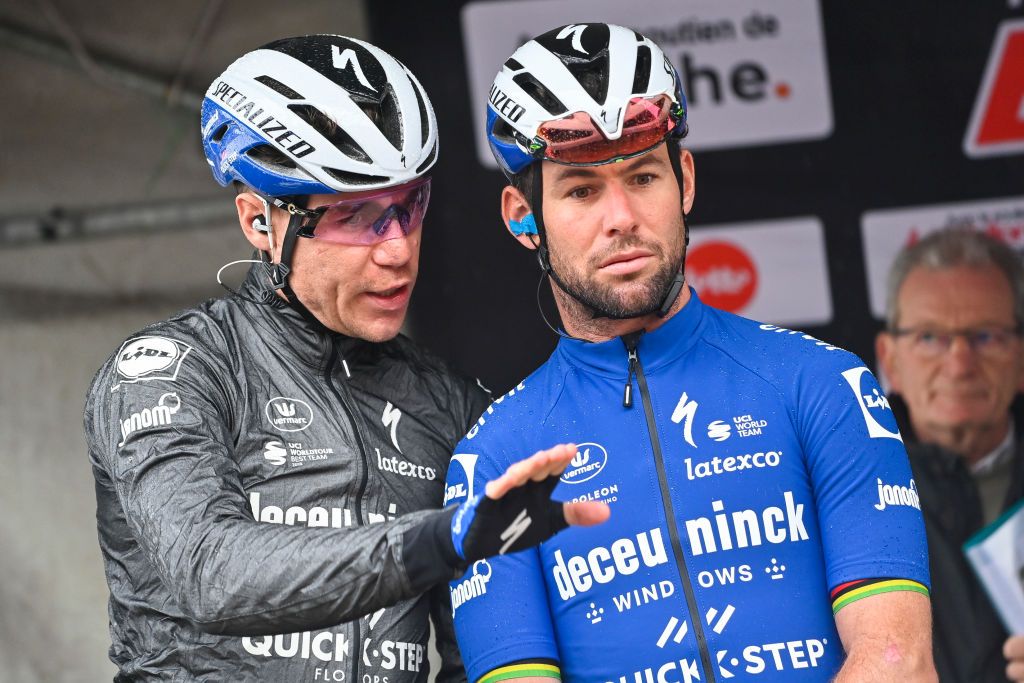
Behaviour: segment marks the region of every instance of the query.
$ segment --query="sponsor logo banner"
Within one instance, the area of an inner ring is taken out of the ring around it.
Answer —
[[[607,450],[599,444],[590,442],[579,444],[575,455],[559,479],[566,484],[579,484],[594,478],[603,470],[608,460]]]
[[[157,426],[165,426],[171,424],[173,415],[177,413],[181,406],[181,401],[175,392],[162,394],[156,405],[150,408],[145,408],[132,414],[127,418],[119,422],[123,440],[117,445],[122,447],[132,434],[142,429]]]
[[[800,217],[789,219],[714,225],[692,229],[686,265],[686,279],[708,305],[761,321],[797,325],[822,325],[832,321],[832,307],[823,230],[820,220],[814,217]]]
[[[453,502],[460,502],[472,498],[474,494],[474,487],[475,467],[479,454],[456,453],[452,457],[449,465],[448,476],[443,503],[444,507]],[[459,465],[458,469],[454,468],[455,463]]]
[[[377,465],[379,470],[401,476],[426,480],[435,480],[437,477],[436,469],[420,465],[399,458],[395,456],[389,457],[383,456],[379,448],[374,448],[377,458]]]
[[[267,442],[264,447],[263,457],[273,465],[278,466],[284,465],[287,460],[291,467],[300,467],[305,464],[327,460],[329,456],[334,454],[333,448],[310,448],[299,442],[284,442],[273,440]]]
[[[888,400],[882,392],[878,382],[865,366],[848,370],[841,373],[851,388],[864,418],[868,433],[870,438],[890,438],[903,442]]]
[[[479,560],[473,564],[471,573],[463,580],[450,587],[451,598],[453,613],[457,611],[459,607],[479,596],[486,594],[488,585],[493,572],[491,565],[485,560]]]
[[[658,43],[680,73],[689,104],[690,133],[687,146],[697,150],[769,144],[825,138],[833,129],[830,91],[820,10],[817,0],[777,0],[768,5],[750,0],[722,3],[715,0],[692,0],[683,5],[672,0],[650,0],[639,14],[634,5],[613,0],[508,0],[496,2],[469,2],[462,11],[462,25],[472,112],[475,124],[479,162],[489,168],[496,167],[485,137],[486,100],[505,97],[502,93],[490,93],[490,85],[504,61],[528,38],[560,25],[573,24],[585,16],[588,20],[615,23],[636,29]],[[514,106],[499,99],[495,106],[506,106],[509,117],[515,116]]]
[[[175,380],[185,357],[193,348],[189,345],[168,338],[155,336],[145,336],[125,341],[118,353],[116,366],[119,378],[118,384],[155,380]]]
[[[911,507],[920,510],[920,501],[915,481],[911,478],[909,486],[901,486],[897,484],[886,484],[881,478],[877,478],[878,503],[873,506],[880,511],[892,506],[900,506]]]
[[[301,431],[309,427],[313,420],[313,413],[308,403],[299,399],[283,397],[276,397],[267,402],[265,409],[266,417],[274,428],[282,432],[296,432]]]
[[[890,267],[900,250],[932,232],[951,227],[968,227],[985,232],[1004,241],[1018,251],[1024,251],[1024,196],[1016,197],[870,211],[862,216],[862,234],[870,304],[873,315],[881,320],[885,314],[886,281]]]
[[[964,142],[964,150],[968,157],[982,157],[1018,153],[1024,151],[1024,18],[1004,21],[1000,26],[992,48]]]

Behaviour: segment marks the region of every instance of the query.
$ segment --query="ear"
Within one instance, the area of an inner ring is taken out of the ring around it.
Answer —
[[[693,155],[688,149],[680,148],[679,152],[680,156],[681,168],[685,184],[683,198],[683,208],[685,213],[689,214],[692,208],[695,198],[695,169]]]
[[[530,234],[513,234],[510,226],[512,220],[521,221],[532,212],[529,204],[522,192],[508,184],[502,191],[501,200],[502,217],[506,227],[519,243],[532,250],[537,248]]]
[[[265,210],[262,201],[255,195],[250,192],[243,192],[236,196],[235,201],[240,227],[247,240],[259,251],[271,253],[271,236],[269,231],[255,229],[252,223],[260,216],[260,222],[265,225],[269,224],[271,217],[263,215]]]
[[[889,381],[890,389],[889,393],[896,394],[901,393],[901,382],[895,346],[896,338],[888,332],[883,331],[876,334],[875,347],[876,355],[881,371]]]

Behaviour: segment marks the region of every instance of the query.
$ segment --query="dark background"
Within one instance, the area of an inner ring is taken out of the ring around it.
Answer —
[[[1024,154],[971,160],[963,152],[962,143],[999,22],[1024,13],[1005,2],[899,2],[870,0],[821,3],[834,121],[834,133],[823,140],[695,153],[698,196],[689,222],[696,231],[703,224],[817,215],[825,226],[827,256],[833,303],[833,323],[805,330],[857,353],[873,364],[873,336],[881,325],[869,311],[860,223],[865,210],[1012,196],[1024,190]],[[498,210],[498,198],[505,181],[499,172],[482,168],[476,157],[460,18],[461,2],[403,4],[400,14],[388,2],[368,5],[372,41],[411,67],[432,97],[439,120],[442,151],[435,178],[412,323],[418,340],[479,377],[495,392],[509,389],[545,359],[557,341],[537,314],[535,299],[538,270],[532,253],[517,247],[504,230]],[[642,3],[638,5],[637,25],[642,25]],[[552,296],[545,285],[543,299]]]

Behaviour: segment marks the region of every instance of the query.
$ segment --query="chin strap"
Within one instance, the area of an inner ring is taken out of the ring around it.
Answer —
[[[280,261],[276,263],[270,263],[270,255],[265,252],[261,252],[261,258],[266,258],[272,288],[266,292],[271,295],[273,291],[280,291],[285,295],[288,305],[299,313],[303,318],[316,327],[322,328],[323,324],[312,314],[295,293],[288,281],[292,270],[291,266],[296,243],[299,238],[299,232],[306,217],[304,210],[305,197],[297,197],[287,206],[299,209],[295,212],[288,207],[289,220],[283,240]],[[269,222],[270,211],[268,207],[266,214]]]

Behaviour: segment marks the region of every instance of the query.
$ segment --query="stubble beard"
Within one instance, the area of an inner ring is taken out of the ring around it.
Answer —
[[[685,256],[682,221],[680,219],[679,239],[671,245],[669,257],[660,245],[643,240],[635,234],[627,235],[602,252],[590,258],[584,268],[574,268],[555,251],[550,250],[551,274],[556,285],[555,294],[563,305],[563,314],[578,326],[590,327],[595,319],[623,320],[642,317],[658,312],[672,287],[677,274],[681,273]],[[630,248],[641,248],[651,251],[660,263],[656,272],[643,281],[630,280],[625,283],[600,283],[591,273],[596,273],[602,261],[611,253],[622,251]]]

